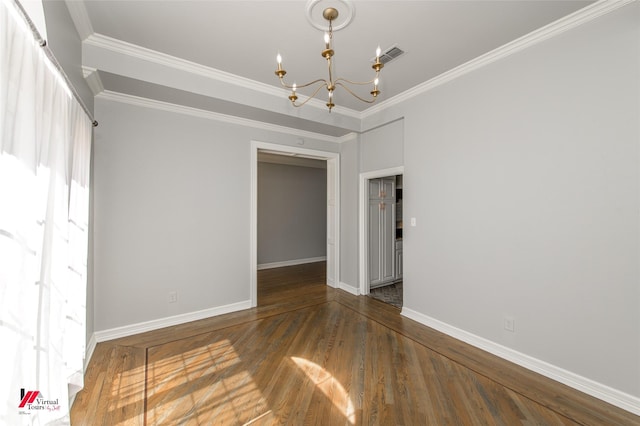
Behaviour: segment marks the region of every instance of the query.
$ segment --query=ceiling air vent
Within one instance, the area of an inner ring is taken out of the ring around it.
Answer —
[[[381,53],[380,58],[380,62],[384,64],[386,64],[400,56],[405,53],[403,50],[396,46],[394,46]],[[375,58],[372,58],[371,62],[375,62]]]

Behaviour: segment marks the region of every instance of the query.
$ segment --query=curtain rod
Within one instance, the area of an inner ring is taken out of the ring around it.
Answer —
[[[48,58],[63,78],[73,96],[78,102],[92,123],[93,127],[97,127],[98,123],[95,119],[93,115],[80,96],[50,48],[48,46],[46,40],[42,37],[40,33],[22,5],[19,0],[14,0],[15,5],[29,26],[35,39],[43,50]]]

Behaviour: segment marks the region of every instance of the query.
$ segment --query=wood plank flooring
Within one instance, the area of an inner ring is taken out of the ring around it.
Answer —
[[[86,374],[85,388],[78,396],[72,409],[72,425],[269,425],[273,424],[318,425],[640,425],[640,418],[465,344],[399,315],[401,310],[367,297],[358,297],[325,286],[324,263],[259,271],[258,308],[243,311],[98,344]]]

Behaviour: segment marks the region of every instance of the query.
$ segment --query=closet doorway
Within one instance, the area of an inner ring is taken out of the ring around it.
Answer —
[[[390,287],[402,283],[402,263],[403,257],[402,234],[403,225],[402,214],[403,167],[397,167],[388,169],[362,173],[360,177],[360,228],[359,247],[360,293],[364,295],[372,294],[372,290],[376,293],[383,293],[382,298],[394,299],[394,305],[401,306],[402,302],[397,300],[393,294],[397,289]]]

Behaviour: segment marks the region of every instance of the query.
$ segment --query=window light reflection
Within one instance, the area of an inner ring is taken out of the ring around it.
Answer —
[[[323,393],[337,408],[341,410],[350,424],[355,424],[355,408],[345,389],[337,379],[323,368],[315,363],[306,359],[297,357],[290,357],[294,362]]]

